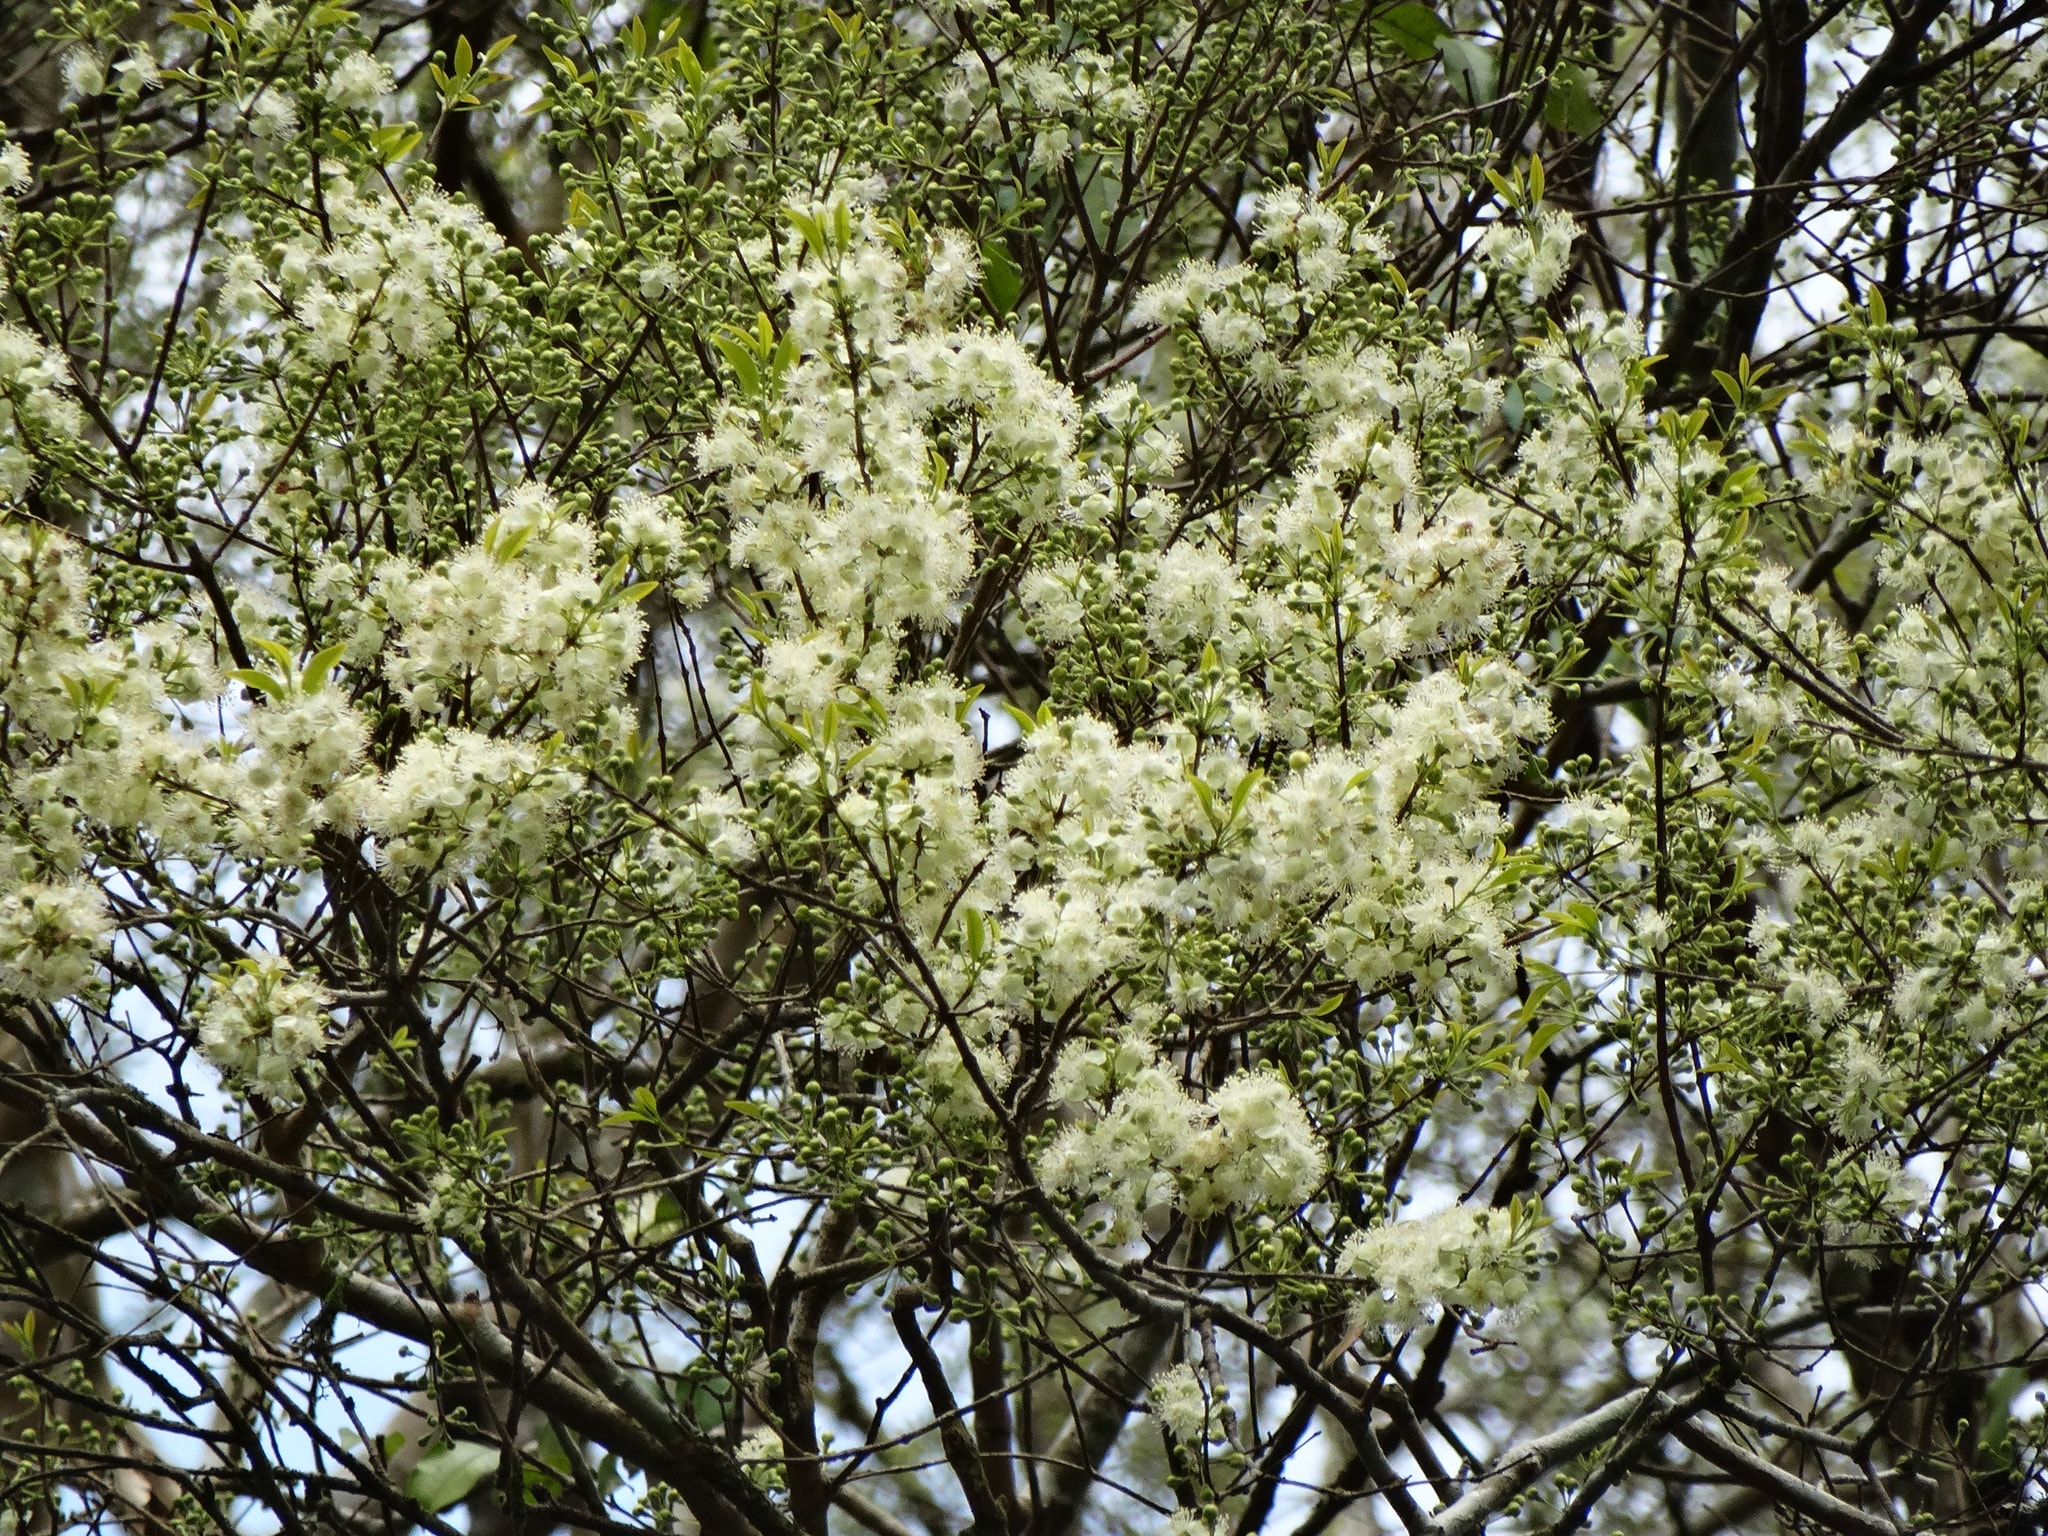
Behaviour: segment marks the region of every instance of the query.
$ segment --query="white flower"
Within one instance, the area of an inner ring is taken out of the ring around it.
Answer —
[[[706,133],[706,147],[712,155],[723,158],[745,152],[751,145],[751,139],[734,114],[728,112],[718,119]]]
[[[355,52],[344,56],[330,65],[326,87],[328,99],[344,109],[369,110],[383,102],[394,89],[389,65],[367,53]]]
[[[1841,980],[1826,971],[1815,968],[1787,972],[1783,996],[1788,1006],[1804,1009],[1819,1024],[1831,1023],[1842,1015],[1849,1003],[1848,993]]]
[[[1059,1063],[1053,1089],[1058,1100],[1078,1107],[1113,1091],[1113,1100],[1093,1120],[1070,1126],[1040,1158],[1039,1174],[1049,1189],[1086,1195],[1108,1209],[1114,1238],[1126,1237],[1149,1208],[1169,1202],[1200,1216],[1227,1206],[1297,1206],[1312,1194],[1325,1169],[1324,1157],[1303,1110],[1284,1081],[1268,1068],[1233,1075],[1207,1105],[1193,1098],[1143,1041],[1127,1040],[1106,1046],[1070,1046]]]
[[[1163,649],[1189,642],[1220,640],[1228,635],[1234,618],[1243,608],[1246,589],[1234,563],[1223,553],[1207,545],[1182,540],[1159,556],[1145,600],[1149,634]]]
[[[1067,1107],[1080,1107],[1094,1101],[1106,1099],[1135,1080],[1139,1072],[1153,1064],[1157,1053],[1148,1041],[1126,1036],[1103,1042],[1076,1039],[1063,1049],[1047,1090],[1053,1103]]]
[[[1380,1223],[1351,1239],[1338,1259],[1338,1272],[1369,1280],[1370,1286],[1353,1311],[1359,1323],[1396,1330],[1412,1328],[1448,1306],[1480,1313],[1513,1305],[1526,1296],[1534,1254],[1533,1231],[1518,1219],[1519,1212],[1459,1205],[1428,1217]]]
[[[1199,1444],[1207,1440],[1209,1412],[1205,1391],[1197,1375],[1187,1363],[1173,1365],[1153,1380],[1148,1395],[1149,1411],[1166,1429],[1183,1442]]]
[[[276,88],[261,90],[247,105],[246,112],[252,133],[260,139],[277,140],[289,137],[298,128],[299,116],[296,102]]]
[[[82,44],[67,52],[62,63],[62,75],[68,95],[78,98],[88,98],[99,95],[105,87],[105,65],[98,53]]]
[[[1230,358],[1247,354],[1264,342],[1267,335],[1265,323],[1256,315],[1232,308],[1214,308],[1202,312],[1198,322],[1198,330],[1211,349],[1221,357]]]
[[[668,504],[642,491],[630,488],[615,499],[610,514],[610,531],[638,569],[650,575],[663,574],[674,568],[690,547],[692,533],[688,522],[672,513]]]
[[[1635,924],[1636,947],[1640,956],[1646,959],[1659,956],[1669,947],[1674,936],[1670,918],[1660,909],[1647,908],[1636,915]]]
[[[380,863],[393,871],[432,870],[445,880],[468,872],[493,858],[512,851],[528,862],[539,857],[554,834],[554,810],[569,785],[547,767],[539,750],[524,744],[493,739],[469,731],[455,730],[409,743],[391,772],[366,796],[362,811],[363,824],[377,837]]]
[[[121,91],[126,95],[135,96],[146,90],[155,89],[161,82],[161,71],[153,52],[147,43],[134,43],[115,65],[115,74],[119,78]]]
[[[56,885],[30,882],[19,886],[0,897],[0,988],[37,1001],[49,1001],[74,994],[90,978],[111,923],[103,894],[94,886],[81,882]]]
[[[387,656],[385,671],[417,714],[434,715],[458,699],[473,717],[534,711],[552,727],[567,729],[595,714],[618,695],[624,670],[639,656],[643,625],[635,606],[615,601],[595,568],[595,539],[590,529],[562,515],[542,486],[522,486],[486,528],[484,539],[428,574],[394,564],[380,580],[379,593],[400,628],[397,647]],[[643,534],[651,531],[644,517],[636,524]]]
[[[738,1451],[738,1460],[747,1477],[763,1490],[778,1490],[785,1484],[783,1439],[775,1429],[763,1427],[750,1432],[742,1441]]]
[[[1073,130],[1065,124],[1053,124],[1041,128],[1033,135],[1030,162],[1036,170],[1055,167],[1064,162],[1072,153]]]
[[[636,283],[643,298],[651,300],[657,299],[674,290],[679,281],[679,274],[673,262],[664,259],[651,262],[641,268]]]
[[[24,147],[18,143],[8,142],[0,147],[0,192],[13,193],[25,189],[29,184],[32,177],[32,163]]]
[[[1825,1218],[1823,1225],[1825,1240],[1836,1250],[1834,1258],[1858,1268],[1873,1265],[1885,1247],[1899,1240],[1901,1227],[1923,1212],[1931,1192],[1925,1181],[1902,1167],[1896,1155],[1889,1152],[1873,1152],[1844,1169],[1847,1187],[1842,1196],[1848,1203]]]
[[[1844,1032],[1834,1062],[1831,1093],[1827,1097],[1828,1110],[1837,1129],[1846,1140],[1863,1140],[1895,1115],[1898,1108],[1899,1086],[1891,1064],[1883,1052],[1852,1026]]]
[[[993,1112],[951,1037],[943,1035],[917,1057],[917,1072],[932,1095],[932,1116],[942,1122],[979,1121],[989,1119]],[[971,1046],[975,1068],[992,1090],[999,1091],[1009,1080],[1011,1069],[1008,1060],[992,1045]]]
[[[1482,263],[1518,285],[1521,300],[1528,305],[1539,302],[1556,289],[1568,270],[1571,249],[1578,231],[1570,215],[1560,210],[1543,208],[1518,226],[1497,222],[1489,227],[1476,251]]]
[[[1209,1099],[1216,1118],[1213,1131],[1198,1140],[1199,1153],[1215,1159],[1206,1171],[1210,1197],[1217,1205],[1295,1207],[1309,1198],[1325,1174],[1326,1160],[1295,1089],[1270,1067],[1262,1067],[1232,1075]],[[1196,1149],[1191,1149],[1183,1164],[1193,1161]]]
[[[660,141],[672,141],[683,137],[690,130],[688,121],[673,100],[659,99],[650,103],[642,112],[642,122],[647,131]]]
[[[0,323],[0,443],[17,434],[23,422],[49,437],[74,438],[82,431],[83,417],[77,405],[62,391],[70,374],[62,360],[28,332],[12,324]]]
[[[265,701],[248,712],[246,737],[252,749],[243,763],[250,785],[270,796],[263,812],[281,847],[290,846],[297,836],[328,824],[346,824],[350,819],[339,800],[329,798],[361,761],[368,739],[368,728],[338,689],[328,688],[309,694],[301,693]]]
[[[1200,1126],[1203,1112],[1168,1071],[1156,1066],[1145,1069],[1098,1120],[1069,1127],[1039,1158],[1038,1175],[1049,1190],[1083,1195],[1102,1204],[1109,1212],[1112,1241],[1127,1240],[1147,1210],[1178,1198],[1172,1169]]]
[[[243,28],[250,36],[265,42],[274,43],[282,40],[292,25],[288,16],[267,0],[260,1],[247,12]]]
[[[295,1076],[325,1041],[332,1001],[322,986],[301,977],[280,956],[264,955],[244,960],[215,975],[198,1009],[200,1051],[226,1076],[276,1101],[294,1101],[300,1096]]]

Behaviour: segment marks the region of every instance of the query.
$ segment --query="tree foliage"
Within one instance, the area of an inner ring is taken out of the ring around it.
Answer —
[[[1252,0],[906,7],[86,4],[5,19],[18,61],[0,108],[0,1322],[0,1519],[9,1531],[998,1533],[1660,1530],[2025,1531],[2039,1523],[2048,1044],[2048,522],[2041,408],[2040,3],[1457,7]]]

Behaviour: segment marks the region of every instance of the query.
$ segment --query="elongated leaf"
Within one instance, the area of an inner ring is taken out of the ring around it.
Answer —
[[[1475,104],[1490,98],[1493,92],[1493,60],[1487,49],[1476,41],[1452,36],[1444,36],[1436,39],[1435,48],[1442,55],[1446,72],[1453,84],[1468,101]]]
[[[1413,0],[1404,0],[1375,14],[1371,23],[1373,30],[1389,40],[1413,61],[1430,59],[1437,50],[1438,40],[1450,34],[1451,28],[1428,7]]]
[[[252,668],[236,668],[228,671],[227,676],[252,689],[260,691],[274,698],[283,699],[288,696],[289,690],[285,684],[273,676]]]
[[[1023,275],[1000,240],[992,239],[984,243],[982,251],[984,293],[997,316],[1007,317],[1014,312],[1023,290]]]
[[[408,1480],[406,1493],[430,1512],[439,1512],[467,1497],[476,1486],[496,1469],[501,1456],[497,1448],[477,1442],[458,1442],[424,1454]]]

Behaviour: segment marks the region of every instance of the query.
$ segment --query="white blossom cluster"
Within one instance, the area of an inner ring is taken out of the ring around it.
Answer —
[[[0,989],[37,1001],[51,1001],[75,994],[92,976],[111,923],[104,894],[90,883],[77,881],[58,884],[28,881],[0,895]]]
[[[1199,1376],[1189,1364],[1180,1362],[1153,1378],[1148,1394],[1149,1409],[1154,1418],[1180,1441],[1200,1445],[1209,1438],[1211,1414],[1207,1393]]]
[[[172,1083],[143,1137],[75,1137],[78,1166],[148,1206],[163,1189],[130,1152],[199,1170],[178,1211],[258,1268],[270,1222],[345,1309],[451,1320],[561,1284],[585,1388],[661,1387],[689,1463],[671,1480],[609,1479],[590,1517],[711,1530],[728,1510],[763,1530],[939,1511],[918,1481],[951,1465],[977,1520],[1091,1519],[1080,1475],[1126,1472],[1169,1536],[1282,1521],[1331,1423],[1371,1436],[1361,1382],[1402,1377],[1417,1410],[1356,1493],[1424,1530],[1550,1518],[1588,1484],[1623,1378],[1728,1343],[1745,1374],[1694,1407],[1718,1418],[1818,1336],[1776,1324],[1873,1281],[1965,1320],[1939,1373],[2011,1353],[2006,1304],[2047,1273],[2034,1194],[2048,986],[2048,455],[2007,335],[1942,359],[1880,303],[1707,384],[1684,306],[1631,321],[1567,286],[1590,254],[1524,154],[1558,122],[1628,127],[1630,76],[1586,67],[1587,37],[1515,80],[1550,117],[1479,145],[1485,37],[1445,7],[1037,7],[545,7],[430,58],[339,4],[207,3],[150,49],[79,12],[53,40],[72,126],[0,148],[0,992],[75,1069],[31,1074],[58,1131],[142,1109],[72,1079]],[[818,1306],[867,1326],[886,1308],[972,1383],[970,1455],[912,1363],[828,1358],[821,1382],[890,1391],[871,1414],[807,1391]],[[478,1450],[359,1425],[385,1479],[425,1510],[436,1464],[484,1514]],[[534,1420],[581,1438],[525,1460],[534,1496],[616,1447],[563,1382],[520,1369]],[[227,1338],[241,1291],[173,1286],[173,1314]],[[1815,1439],[1801,1518],[1859,1498]],[[1165,1437],[1133,1457],[1102,1440],[1086,1391]],[[2026,1448],[2023,1424],[1961,1478],[1995,1503]],[[279,1201],[255,1156],[299,1161],[336,1199]],[[1933,1478],[1901,1481],[1903,1516],[1974,1521]],[[1003,1418],[1065,1466],[1003,1476]],[[1444,181],[1483,149],[1502,212]],[[1649,242],[1646,283],[1712,253]],[[1385,85],[1431,122],[1353,113]],[[1360,144],[1418,131],[1398,166]]]
[[[94,641],[86,624],[84,564],[72,539],[24,518],[0,519],[0,630],[7,638],[0,664],[0,689],[16,739],[9,789],[13,804],[33,826],[42,858],[50,866],[78,865],[84,854],[74,832],[80,818],[121,830],[145,829],[170,848],[197,850],[215,841],[223,815],[256,799],[236,767],[198,732],[182,728],[174,701],[202,679],[187,648],[162,631]]]
[[[388,64],[368,53],[358,51],[345,53],[329,61],[324,93],[328,101],[345,110],[364,112],[372,111],[384,102],[393,89],[392,73]]]
[[[836,200],[805,213],[784,258],[789,330],[746,341],[752,387],[736,390],[697,453],[732,521],[732,561],[756,583],[758,621],[742,659],[750,701],[735,732],[751,807],[777,783],[861,851],[840,876],[839,901],[899,914],[927,940],[918,970],[866,974],[822,1022],[827,1041],[845,1050],[903,1047],[939,1123],[974,1122],[1010,1087],[1020,1030],[1106,1002],[1137,1028],[1070,1044],[1054,1083],[1072,1118],[1039,1163],[1047,1186],[1095,1204],[1122,1236],[1157,1210],[1287,1209],[1312,1197],[1326,1164],[1300,1096],[1270,1067],[1239,1073],[1197,1093],[1173,1061],[1157,1007],[1205,1008],[1214,982],[1192,956],[1200,934],[1241,943],[1307,935],[1347,975],[1374,986],[1403,971],[1423,985],[1495,984],[1507,974],[1502,913],[1492,892],[1500,780],[1547,727],[1546,705],[1518,661],[1487,651],[1493,611],[1523,563],[1508,511],[1462,483],[1443,484],[1394,424],[1406,412],[1462,412],[1477,352],[1458,337],[1396,370],[1332,410],[1301,474],[1229,541],[1196,523],[1156,551],[1057,562],[1024,584],[1025,625],[1042,644],[1080,650],[1100,615],[1136,609],[1173,668],[1204,690],[1206,727],[1176,719],[1128,741],[1102,719],[1042,711],[991,792],[964,690],[906,673],[906,644],[960,614],[991,538],[1095,526],[1133,487],[1112,477],[1171,472],[1175,447],[1131,389],[1110,392],[1093,423],[1110,444],[1090,463],[1079,409],[1010,339],[950,326],[972,258],[948,235],[905,249],[855,206]],[[1353,229],[1300,197],[1274,196],[1263,236],[1275,261],[1364,249]],[[1304,743],[1329,734],[1331,701],[1390,668],[1414,668],[1407,683],[1358,695],[1348,747],[1301,751],[1274,772],[1251,771],[1238,746],[1265,735]]]
[[[373,385],[400,362],[420,360],[455,335],[458,323],[475,327],[501,289],[490,271],[503,242],[473,206],[423,188],[401,204],[387,188],[362,189],[337,165],[325,182],[324,213],[331,235],[324,240],[309,234],[239,251],[226,263],[224,300],[252,321],[249,340],[260,348],[290,341],[314,362],[340,368]],[[344,65],[335,79],[336,87],[354,98],[364,85],[359,68]],[[272,91],[264,97],[279,110],[291,111],[290,100]]]
[[[1070,1046],[1060,1065],[1059,1085],[1078,1109],[1091,1089],[1115,1081],[1113,1096],[1090,1118],[1067,1127],[1040,1157],[1038,1171],[1047,1188],[1085,1197],[1105,1209],[1113,1241],[1129,1237],[1149,1210],[1172,1205],[1199,1217],[1224,1208],[1297,1208],[1313,1194],[1325,1171],[1325,1155],[1292,1087],[1269,1067],[1234,1073],[1203,1102],[1190,1095],[1173,1070],[1153,1060],[1123,1076],[1117,1069],[1149,1056],[1148,1048],[1127,1041],[1107,1054],[1124,1059],[1105,1064],[1103,1049],[1085,1044]]]
[[[205,1057],[226,1076],[276,1102],[294,1102],[300,1097],[298,1075],[326,1040],[332,1003],[324,988],[300,974],[279,956],[261,955],[240,961],[215,976],[198,1009],[198,1043]]]
[[[367,742],[367,727],[340,690],[331,688],[282,690],[249,713],[242,766],[264,824],[275,833],[275,846],[286,846],[294,828],[306,835],[322,827],[346,828],[352,823],[358,774]]]
[[[1336,1272],[1368,1282],[1353,1310],[1359,1324],[1399,1331],[1412,1328],[1450,1307],[1478,1314],[1518,1304],[1529,1292],[1536,1255],[1536,1224],[1519,1208],[1491,1209],[1458,1204],[1432,1216],[1382,1222],[1351,1238],[1338,1260]]]
[[[1193,258],[1139,294],[1131,315],[1136,325],[1180,330],[1184,346],[1238,370],[1261,391],[1282,398],[1306,394],[1323,407],[1338,404],[1342,395],[1355,391],[1356,357],[1296,354],[1291,342],[1338,298],[1348,282],[1363,282],[1382,266],[1388,254],[1384,239],[1372,226],[1288,186],[1260,194],[1253,214],[1251,259],[1226,265]]]
[[[1132,75],[1128,62],[1083,47],[1062,54],[1034,51],[990,59],[977,52],[960,53],[941,95],[942,113],[949,122],[967,126],[975,137],[995,145],[1010,141],[1027,148],[1029,165],[1039,171],[1057,168],[1079,152],[1114,143],[1147,115],[1146,86]]]
[[[484,726],[536,718],[546,729],[571,730],[613,697],[622,672],[639,656],[643,626],[637,608],[596,568],[597,542],[590,527],[561,513],[545,487],[530,483],[515,490],[478,542],[428,573],[398,561],[385,565],[375,589],[398,632],[385,658],[384,672],[416,715],[430,718],[454,711],[473,725]],[[643,514],[632,527],[642,540],[659,535]]]
[[[697,450],[701,467],[721,475],[721,494],[734,519],[730,555],[773,591],[796,595],[816,623],[812,635],[790,638],[861,672],[895,656],[871,650],[871,641],[906,622],[935,626],[952,614],[973,565],[973,497],[986,517],[1001,509],[1036,521],[1056,514],[1073,495],[1076,408],[1010,335],[948,326],[976,277],[975,259],[958,237],[940,237],[924,255],[920,283],[864,215],[837,199],[817,208],[812,229],[831,228],[817,255],[787,267],[782,281],[790,303],[789,335],[797,347],[775,399],[729,404]],[[974,469],[966,483],[933,471],[937,433],[961,442]]]
[[[786,1480],[784,1466],[785,1456],[782,1438],[779,1432],[771,1427],[763,1427],[750,1432],[742,1441],[738,1451],[738,1459],[747,1476],[758,1486],[766,1490],[782,1489]]]
[[[1481,240],[1478,254],[1500,277],[1515,284],[1522,303],[1529,306],[1549,297],[1564,279],[1577,230],[1572,216],[1556,208],[1541,208],[1517,224],[1503,221],[1492,223]]]
[[[265,669],[239,669],[249,695],[228,735],[215,728],[224,684],[175,624],[116,641],[86,639],[76,549],[62,536],[22,522],[0,526],[0,625],[18,638],[0,676],[0,695],[42,748],[36,764],[16,777],[15,792],[49,809],[41,821],[48,859],[69,859],[74,819],[144,831],[169,847],[198,849],[224,840],[252,854],[291,857],[320,829],[371,833],[385,868],[453,878],[507,852],[532,860],[551,838],[555,809],[572,783],[554,764],[559,739],[541,731],[575,726],[615,700],[624,670],[638,654],[640,620],[632,604],[593,576],[591,533],[547,519],[528,527],[507,518],[492,526],[500,555],[468,550],[449,565],[488,576],[466,599],[446,571],[391,578],[382,589],[399,622],[385,665],[417,709],[442,702],[450,688],[481,725],[527,722],[525,738],[428,720],[381,776],[364,759],[368,727],[335,674],[332,652],[301,672],[274,641]]]
[[[61,360],[38,340],[15,324],[0,323],[0,500],[12,499],[25,490],[34,476],[35,450],[46,448],[49,441],[76,437],[82,429],[83,415],[75,401],[63,390],[69,375]]]
[[[469,730],[453,729],[409,743],[392,770],[365,793],[361,805],[362,824],[377,837],[379,861],[391,871],[434,871],[445,877],[472,871],[485,860],[513,851],[529,863],[541,854],[553,834],[553,810],[569,786],[563,776],[549,769],[542,747],[491,738]]]

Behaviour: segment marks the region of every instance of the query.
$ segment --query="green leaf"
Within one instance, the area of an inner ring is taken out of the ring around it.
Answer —
[[[1444,36],[1436,40],[1435,49],[1442,56],[1446,73],[1456,87],[1469,103],[1476,104],[1490,98],[1493,92],[1493,61],[1484,45],[1453,36]]]
[[[1546,123],[1552,128],[1576,138],[1585,138],[1598,131],[1606,117],[1592,93],[1592,79],[1582,66],[1566,62],[1553,72],[1544,96],[1543,115]]]
[[[704,80],[704,70],[695,52],[687,41],[679,39],[672,51],[674,61],[693,91],[701,88]]]
[[[1568,1015],[1551,1020],[1541,1026],[1532,1036],[1522,1058],[1522,1066],[1526,1069],[1534,1065],[1541,1057],[1545,1049],[1562,1033],[1571,1026],[1573,1021]]]
[[[663,1123],[659,1101],[651,1090],[644,1084],[633,1089],[630,1105],[606,1118],[605,1125],[645,1124],[660,1128]]]
[[[698,1424],[705,1429],[715,1429],[722,1425],[729,1411],[725,1395],[725,1383],[699,1384],[688,1395],[688,1411]]]
[[[419,143],[423,135],[416,124],[382,126],[371,130],[368,137],[370,145],[380,164],[389,165],[401,159]]]
[[[785,206],[785,213],[813,255],[823,259],[827,253],[826,235],[822,223],[806,211],[793,206]]]
[[[1504,388],[1501,400],[1502,417],[1511,431],[1519,431],[1525,418],[1526,404],[1519,383],[1511,380]]]
[[[1023,275],[1000,240],[992,238],[983,243],[982,251],[983,271],[983,289],[991,307],[998,317],[1006,318],[1014,312],[1023,290]]]
[[[317,652],[308,662],[302,676],[301,689],[308,696],[318,693],[333,670],[345,653],[347,648],[345,643],[336,643]]]
[[[1450,34],[1451,28],[1428,7],[1413,0],[1405,0],[1374,15],[1371,24],[1374,30],[1397,46],[1412,61],[1428,60],[1436,52],[1439,39]]]
[[[1008,700],[1002,700],[999,705],[1017,725],[1021,736],[1028,737],[1043,722],[1040,717],[1022,709]]]
[[[499,536],[494,525],[492,532],[487,534],[484,544],[486,550],[497,563],[505,563],[515,559],[536,530],[529,524],[518,527],[510,533]]]
[[[499,1465],[500,1454],[497,1448],[477,1442],[459,1442],[433,1451],[422,1457],[407,1482],[407,1494],[427,1510],[436,1513],[462,1500]]]
[[[242,683],[247,687],[264,693],[273,698],[282,700],[288,697],[290,691],[285,683],[270,675],[252,668],[234,668],[226,674],[234,680]]]
[[[735,376],[741,395],[751,397],[758,395],[760,388],[760,372],[751,347],[744,337],[721,335],[712,337],[713,345],[727,361]]]
[[[1229,820],[1234,823],[1242,814],[1251,796],[1265,777],[1264,770],[1254,769],[1246,773],[1232,793],[1229,809]]]

